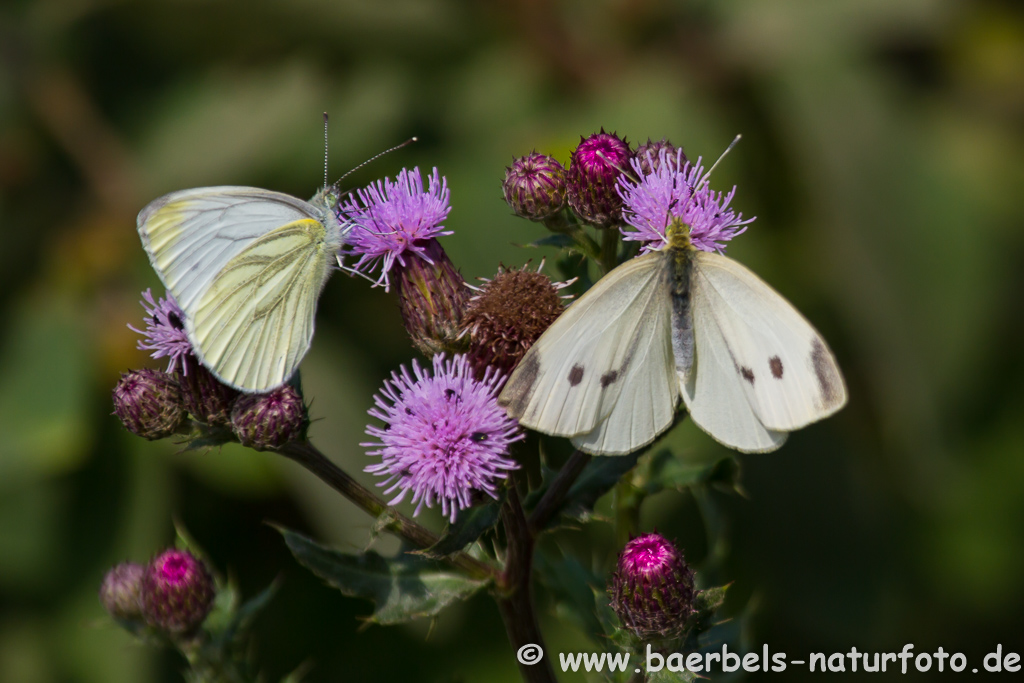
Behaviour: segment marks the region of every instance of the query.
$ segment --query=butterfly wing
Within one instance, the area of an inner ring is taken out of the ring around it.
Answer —
[[[743,451],[764,451],[777,449],[788,432],[837,412],[846,403],[846,388],[835,360],[821,336],[788,301],[739,263],[718,254],[698,252],[694,254],[691,282],[696,364],[693,372],[684,381],[683,396],[695,422],[719,441]]]
[[[329,273],[330,259],[342,242],[341,229],[332,213],[288,195],[247,187],[211,187],[174,192],[150,203],[138,216],[138,228],[153,267],[186,315],[185,328],[200,360],[221,380],[243,391],[264,392],[283,384],[292,374],[311,343],[317,296]]]
[[[671,424],[679,390],[673,371],[670,304],[665,292],[668,265],[663,253],[653,253],[624,263],[596,283],[589,291],[567,309],[530,349],[504,387],[498,401],[523,425],[547,434],[572,437],[575,446],[589,453],[609,455],[629,453],[650,442]]]

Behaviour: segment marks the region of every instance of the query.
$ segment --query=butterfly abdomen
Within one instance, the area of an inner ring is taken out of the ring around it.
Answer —
[[[693,258],[694,250],[688,240],[681,246],[671,245],[665,249],[666,257],[669,261],[670,284],[672,315],[672,343],[677,373],[683,383],[687,380],[693,367],[694,345],[692,310],[692,294]]]

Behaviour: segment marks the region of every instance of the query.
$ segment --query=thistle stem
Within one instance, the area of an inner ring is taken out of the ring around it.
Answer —
[[[556,477],[533,510],[529,518],[529,525],[531,532],[535,534],[544,528],[553,516],[558,513],[570,488],[590,461],[593,456],[576,449],[563,466]]]
[[[609,272],[618,265],[618,250],[619,228],[616,224],[600,230],[602,234],[601,253],[601,265],[605,273]]]
[[[533,645],[546,650],[534,608],[531,585],[532,561],[534,546],[534,537],[524,513],[515,487],[510,485],[506,501],[502,508],[501,518],[507,541],[505,569],[497,581],[498,594],[496,598],[511,646],[518,655],[524,646]],[[534,664],[526,664],[517,657],[520,673],[525,683],[557,683],[549,654]]]
[[[299,464],[368,513],[378,519],[387,512],[390,518],[383,528],[422,549],[433,545],[440,539],[436,534],[394,510],[375,494],[357,482],[348,474],[332,462],[310,442],[290,442],[276,451]],[[463,552],[458,552],[444,559],[451,565],[473,578],[485,580],[495,579],[498,575],[497,570]]]

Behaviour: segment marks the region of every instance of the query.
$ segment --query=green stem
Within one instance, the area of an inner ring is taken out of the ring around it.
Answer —
[[[619,229],[617,225],[613,225],[601,230],[602,235],[601,250],[601,265],[605,273],[609,272],[618,265],[618,249]]]
[[[623,546],[632,538],[639,534],[640,523],[639,514],[642,497],[632,483],[629,477],[624,477],[616,485],[613,491],[613,502],[615,514],[614,525],[616,542],[619,547]]]
[[[298,463],[375,518],[387,520],[383,528],[422,549],[432,546],[440,539],[436,534],[394,510],[375,494],[360,484],[332,462],[309,441],[288,443],[276,452]],[[473,578],[487,580],[497,578],[497,569],[460,551],[444,559],[448,563]],[[387,512],[388,518],[381,518]]]

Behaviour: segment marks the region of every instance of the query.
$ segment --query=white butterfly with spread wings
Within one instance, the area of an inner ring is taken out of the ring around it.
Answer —
[[[628,454],[648,444],[672,424],[681,397],[694,423],[722,444],[743,452],[766,452],[780,448],[788,433],[835,413],[847,403],[847,389],[833,355],[819,333],[790,303],[740,263],[719,254],[700,250],[691,242],[691,225],[672,219],[663,234],[663,247],[625,262],[602,278],[551,325],[525,355],[500,393],[499,402],[524,426],[546,434],[569,437],[576,448],[595,455]],[[692,182],[683,192],[691,197],[696,191]]]
[[[185,314],[184,327],[198,359],[221,381],[244,392],[265,393],[285,383],[294,373],[311,344],[317,300],[351,227],[336,218],[337,189],[329,185],[308,202],[285,194],[252,187],[224,186],[191,189],[170,193],[153,201],[139,213],[137,224],[142,243],[157,274]]]

